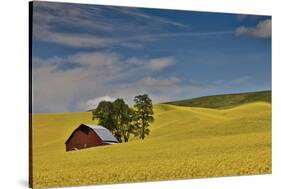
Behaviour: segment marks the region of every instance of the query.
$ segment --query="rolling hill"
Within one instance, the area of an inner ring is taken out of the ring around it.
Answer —
[[[66,152],[64,143],[74,129],[81,123],[96,123],[91,118],[91,112],[62,113],[32,114],[33,124],[33,187],[39,188],[44,187],[113,183],[124,182],[134,182],[154,180],[162,180],[186,178],[194,178],[252,174],[262,174],[271,173],[271,103],[258,101],[225,109],[177,106],[169,104],[158,104],[154,106],[155,122],[150,126],[151,134],[144,140],[133,138],[128,143],[90,148],[77,151]]]
[[[271,103],[271,91],[267,90],[267,91],[250,92],[244,93],[228,94],[218,95],[208,96],[196,98],[191,99],[168,102],[167,102],[163,104],[168,104],[180,106],[198,107],[213,108],[227,108],[243,104],[260,101],[261,102],[266,102]]]

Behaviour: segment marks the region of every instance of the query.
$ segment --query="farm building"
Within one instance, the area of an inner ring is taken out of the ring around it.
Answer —
[[[104,145],[119,143],[109,130],[101,126],[97,125],[82,124],[77,128],[75,129],[65,143],[66,147],[66,151],[76,150],[86,148]]]

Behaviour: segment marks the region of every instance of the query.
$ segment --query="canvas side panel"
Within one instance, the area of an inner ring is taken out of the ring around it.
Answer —
[[[33,20],[33,2],[29,2],[29,187],[32,188],[33,186],[33,161],[32,140],[32,38]]]

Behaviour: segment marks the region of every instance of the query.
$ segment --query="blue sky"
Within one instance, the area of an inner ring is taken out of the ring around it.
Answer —
[[[117,98],[123,98],[131,105],[134,96],[144,93],[149,94],[154,103],[217,94],[263,90],[271,89],[271,16],[246,15],[185,11],[120,7],[42,2],[34,2],[33,13],[33,56],[32,60],[33,88],[33,112],[55,112],[80,111],[94,108],[100,100],[113,100]]]

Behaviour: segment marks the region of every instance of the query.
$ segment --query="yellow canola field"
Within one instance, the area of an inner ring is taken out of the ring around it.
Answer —
[[[175,105],[158,104],[154,106],[155,122],[150,126],[151,134],[143,140],[132,138],[128,143],[90,148],[77,151],[66,152],[64,143],[74,129],[82,123],[93,123],[90,112],[63,113],[33,114],[33,187],[44,187],[78,185],[99,184],[161,180],[239,175],[252,174],[267,174],[271,172],[271,104],[263,102],[258,102],[222,110],[203,108],[173,106]]]

